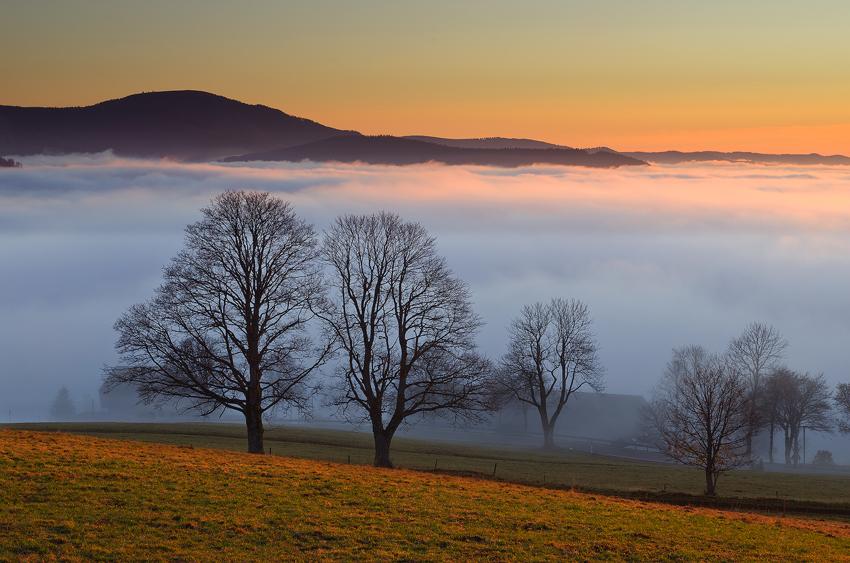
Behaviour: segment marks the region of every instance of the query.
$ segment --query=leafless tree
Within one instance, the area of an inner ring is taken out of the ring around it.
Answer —
[[[150,301],[131,307],[114,325],[119,335],[116,346],[121,358],[120,365],[106,369],[106,385],[133,384],[146,403],[175,398],[204,415],[231,409],[245,415],[249,452],[263,453],[263,415],[275,407],[305,408],[314,390],[307,380],[330,353],[330,344],[315,346],[306,329],[311,316],[310,301],[322,292],[318,274],[316,237],[311,226],[298,219],[289,204],[266,193],[234,191],[217,196],[203,212],[203,219],[187,227],[184,248],[164,270],[164,281]]]
[[[576,300],[554,299],[548,303],[537,303],[524,307],[511,326],[508,352],[503,357],[499,371],[499,378],[501,386],[510,398],[532,406],[537,410],[542,426],[545,448],[554,448],[554,432],[557,421],[573,393],[585,387],[598,391],[603,388],[602,373],[597,352],[598,347],[592,332],[592,324],[588,308],[584,303]]]
[[[749,418],[746,443],[746,453],[749,457],[752,452],[752,441],[759,428],[766,422],[761,418],[759,407],[764,379],[780,360],[787,346],[787,342],[774,327],[761,323],[754,322],[747,326],[744,332],[730,343],[727,355],[738,371],[744,376],[750,400]]]
[[[850,432],[850,384],[846,383],[842,383],[837,386],[834,397],[834,402],[838,415],[838,420],[837,422],[839,430],[844,433]]]
[[[745,452],[749,409],[745,382],[734,366],[724,358],[712,355],[699,346],[690,346],[675,350],[653,400],[652,407],[653,417],[667,455],[681,463],[698,467],[704,471],[707,495],[715,495],[718,478],[724,472],[746,463],[748,459]]]
[[[330,273],[328,280],[329,297],[318,311],[335,337],[343,359],[339,371],[339,387],[335,402],[343,411],[371,422],[374,441],[376,466],[391,467],[390,450],[392,439],[401,425],[429,414],[440,413],[473,418],[488,408],[488,385],[492,370],[488,361],[477,354],[473,339],[482,322],[473,311],[467,286],[452,273],[436,250],[435,240],[419,223],[405,222],[395,214],[382,213],[369,215],[340,217],[325,235],[322,255]]]
[[[59,421],[67,421],[72,419],[77,415],[76,407],[67,388],[63,385],[58,392],[50,408],[50,414],[53,419]]]
[[[831,401],[829,389],[822,375],[816,376],[801,374],[785,368],[778,368],[771,375],[767,383],[771,403],[768,408],[775,413],[776,425],[783,430],[785,464],[798,465],[800,458],[800,435],[803,428],[814,431],[828,431],[832,430]]]

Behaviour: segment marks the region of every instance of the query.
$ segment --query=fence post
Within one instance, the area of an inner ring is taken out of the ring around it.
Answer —
[[[435,458],[434,467],[434,471],[438,470],[437,469],[437,466],[438,458]]]
[[[496,476],[497,465],[497,461],[496,463],[495,461],[493,471],[493,476]]]

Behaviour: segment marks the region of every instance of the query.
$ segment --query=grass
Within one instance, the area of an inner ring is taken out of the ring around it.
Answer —
[[[590,491],[638,496],[644,494],[661,497],[679,494],[700,496],[704,487],[704,477],[699,470],[675,465],[632,461],[571,451],[546,453],[538,449],[499,449],[398,438],[393,443],[393,461],[399,467],[422,470],[437,470],[488,475],[500,479],[519,483],[584,489]],[[761,501],[774,501],[770,508],[782,507],[782,501],[801,501],[843,506],[845,512],[850,512],[850,475],[807,475],[750,471],[735,471],[721,477],[718,494],[727,499],[750,499],[758,509]],[[57,430],[134,440],[243,451],[246,446],[243,426],[229,424],[63,423],[49,424],[14,425],[18,429]],[[373,458],[371,436],[364,433],[296,427],[278,427],[266,431],[266,448],[271,447],[274,454],[308,459],[369,464]]]
[[[850,524],[668,506],[471,478],[401,470],[388,470],[330,462],[99,438],[72,434],[0,430],[0,559],[95,559],[272,560],[361,559],[371,560],[568,559],[691,560],[695,559],[850,560]]]

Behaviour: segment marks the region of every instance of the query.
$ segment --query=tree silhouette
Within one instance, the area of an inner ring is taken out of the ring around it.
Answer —
[[[107,370],[106,387],[131,383],[145,402],[176,398],[204,415],[229,408],[245,416],[249,452],[263,453],[263,414],[281,405],[305,409],[314,390],[307,381],[329,354],[330,344],[314,347],[307,331],[311,303],[322,291],[316,263],[316,242],[313,228],[296,217],[289,204],[268,194],[242,191],[221,194],[203,212],[203,219],[187,227],[185,247],[164,271],[164,281],[150,301],[134,306],[115,323],[119,336],[116,346],[123,363]]]
[[[66,421],[75,417],[76,415],[76,408],[70,396],[70,394],[67,388],[63,386],[61,387],[52,403],[50,410],[50,414],[53,419],[59,421]]]

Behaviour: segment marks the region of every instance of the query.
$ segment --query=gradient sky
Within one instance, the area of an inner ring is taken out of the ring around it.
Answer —
[[[129,1],[0,1],[0,105],[82,105],[146,90],[203,89],[249,102],[266,104],[331,125],[371,133],[533,137],[575,146],[607,145],[620,149],[706,149],[850,153],[850,10],[845,0],[697,2],[683,1],[488,1],[368,2],[313,0],[301,2]]]

